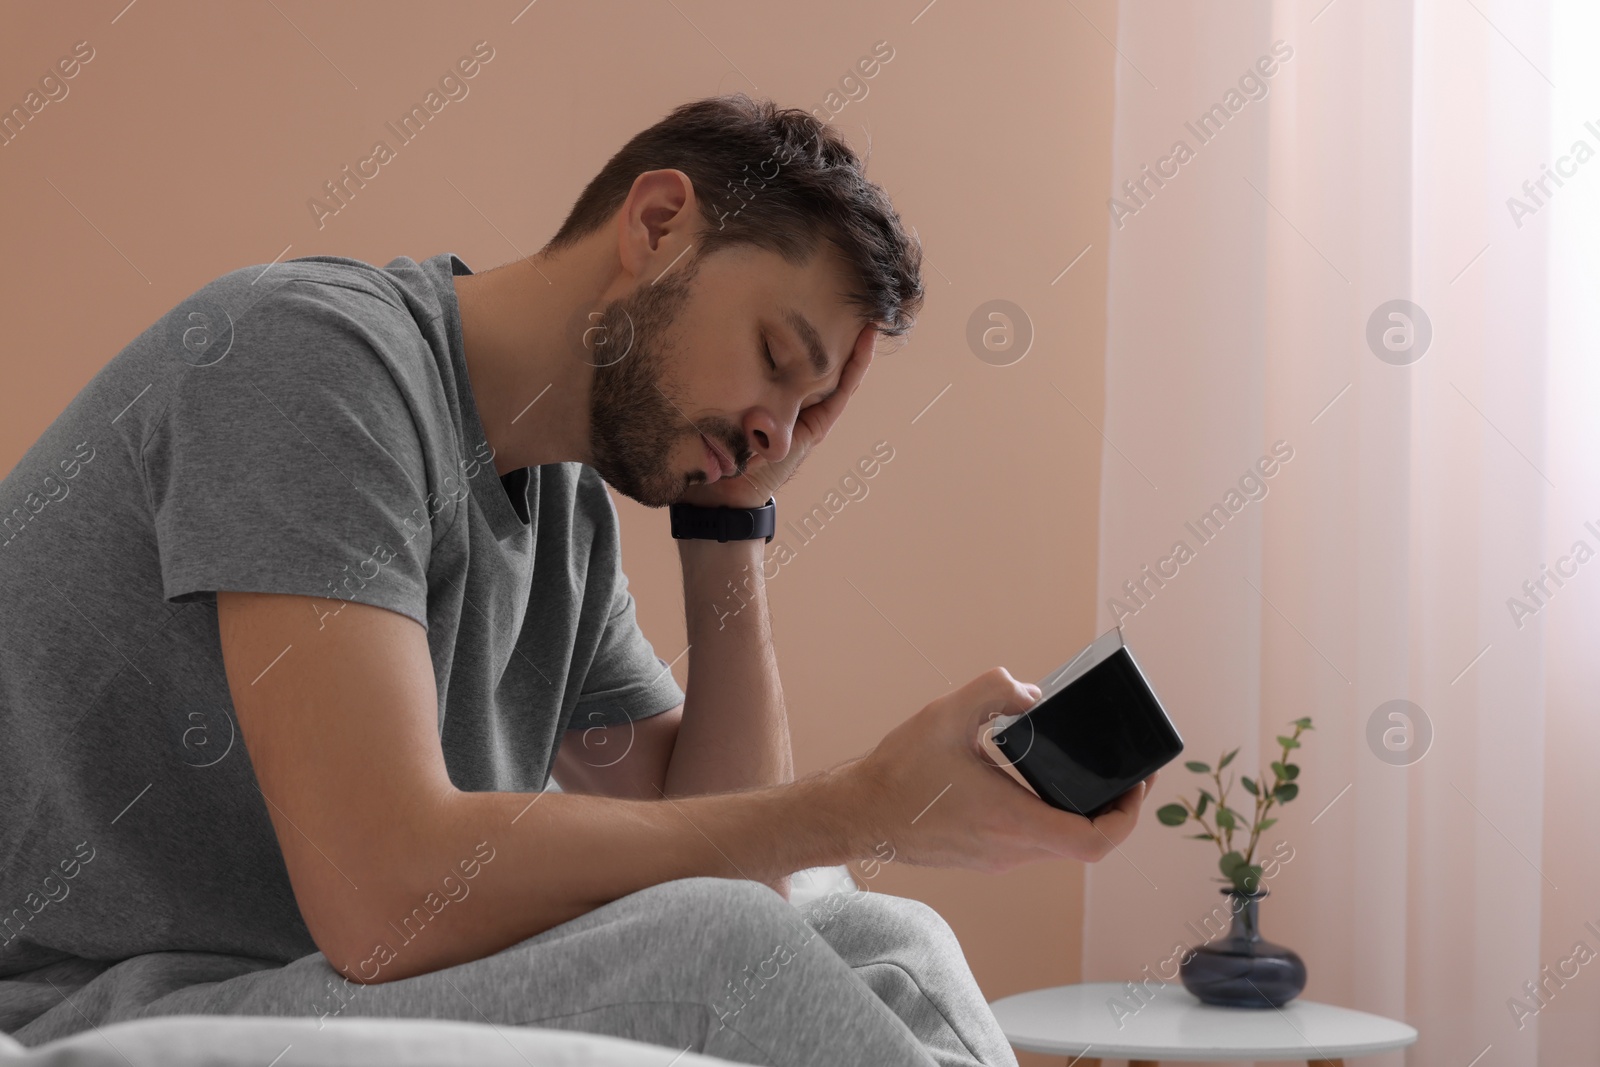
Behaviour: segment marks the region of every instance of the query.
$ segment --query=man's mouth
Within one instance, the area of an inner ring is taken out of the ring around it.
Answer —
[[[728,476],[733,472],[732,466],[719,447],[713,444],[703,433],[701,439],[705,448],[709,462],[707,469],[707,485]]]

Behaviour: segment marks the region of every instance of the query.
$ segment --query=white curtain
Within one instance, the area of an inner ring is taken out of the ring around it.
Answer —
[[[1264,935],[1298,950],[1310,970],[1306,998],[1405,1019],[1421,1031],[1416,1047],[1369,1061],[1449,1066],[1597,1063],[1600,1046],[1600,865],[1589,814],[1600,808],[1596,706],[1600,685],[1600,555],[1600,514],[1600,371],[1594,333],[1600,170],[1573,142],[1600,150],[1595,18],[1587,0],[1345,0],[1263,3],[1121,2],[1113,157],[1099,586],[1103,626],[1119,621],[1197,760],[1243,745],[1233,769],[1249,775],[1278,757],[1274,737],[1300,715],[1316,722],[1299,754],[1301,792],[1261,840],[1286,856],[1260,909]],[[1150,819],[1121,851],[1087,871],[1084,980],[1141,980],[1218,904],[1215,849]],[[1203,784],[1178,763],[1163,771],[1151,809]]]

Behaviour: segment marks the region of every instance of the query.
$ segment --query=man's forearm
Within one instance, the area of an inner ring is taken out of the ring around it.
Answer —
[[[405,857],[390,866],[406,875],[350,888],[330,880],[339,897],[327,927],[339,930],[338,944],[319,945],[337,968],[356,982],[384,982],[482,958],[625,895],[674,879],[706,876],[774,883],[793,870],[847,862],[870,854],[872,833],[862,813],[875,807],[848,769],[852,761],[794,783],[719,795],[637,800],[566,793],[535,794],[455,792],[394,816],[406,822]]]
[[[764,542],[759,540],[720,542],[687,538],[678,542],[682,566],[688,639],[688,677],[683,714],[666,778],[665,793],[670,796],[723,791],[790,782],[794,778],[790,736],[773,645],[762,570]]]

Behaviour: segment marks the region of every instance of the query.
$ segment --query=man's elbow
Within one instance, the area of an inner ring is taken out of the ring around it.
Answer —
[[[335,970],[355,984],[378,984],[424,973],[459,962],[462,905],[476,890],[484,868],[494,860],[498,850],[486,839],[470,845],[476,836],[447,810],[448,800],[430,811],[414,810],[392,821],[407,830],[370,842],[364,856],[334,876],[322,870],[306,885],[296,880],[295,897],[313,942]]]
[[[375,985],[394,980],[400,976],[385,974],[375,955],[370,955],[356,962],[349,962],[352,958],[349,954],[337,957],[347,962],[335,962],[335,957],[326,949],[322,949],[324,956],[328,958],[330,965],[349,982],[360,985]]]
[[[363,985],[379,985],[439,970],[462,961],[447,953],[413,951],[394,936],[387,941],[382,940],[363,949],[342,950],[335,946],[335,951],[342,951],[342,955],[336,957],[323,950],[331,966],[352,984]]]
[[[374,985],[419,975],[459,962],[459,952],[452,950],[454,926],[447,906],[435,911],[444,895],[436,892],[408,900],[400,893],[390,893],[368,908],[332,923],[308,924],[318,948],[333,968],[353,984]]]
[[[363,908],[344,908],[339,915],[301,904],[301,909],[314,943],[333,969],[350,982],[357,984],[379,984],[420,973],[414,967],[416,953],[396,934],[384,916],[401,913],[402,907],[396,894],[384,894]],[[362,884],[381,884],[380,880],[369,876]]]

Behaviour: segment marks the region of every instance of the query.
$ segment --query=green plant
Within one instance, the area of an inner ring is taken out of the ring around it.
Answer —
[[[1163,825],[1180,826],[1193,818],[1206,832],[1190,835],[1194,839],[1215,841],[1220,850],[1219,868],[1225,880],[1241,893],[1254,893],[1259,887],[1263,867],[1253,862],[1260,833],[1277,822],[1277,817],[1267,817],[1273,806],[1288,803],[1298,795],[1300,766],[1289,761],[1291,751],[1301,747],[1299,738],[1304,731],[1312,728],[1311,718],[1303,717],[1294,721],[1292,735],[1276,737],[1282,749],[1281,759],[1271,762],[1273,778],[1269,788],[1263,775],[1258,779],[1244,777],[1240,780],[1245,791],[1255,798],[1254,811],[1248,822],[1243,814],[1229,807],[1226,800],[1237,776],[1230,775],[1227,787],[1222,784],[1221,772],[1237,755],[1239,748],[1223,754],[1214,770],[1202,761],[1187,761],[1185,765],[1191,772],[1212,777],[1216,787],[1215,794],[1204,788],[1198,789],[1198,799],[1192,804],[1186,799],[1162,806],[1155,814]],[[1249,828],[1248,845],[1242,853],[1234,848],[1234,833],[1242,831],[1247,824]],[[1206,821],[1207,809],[1213,809],[1214,825]]]

